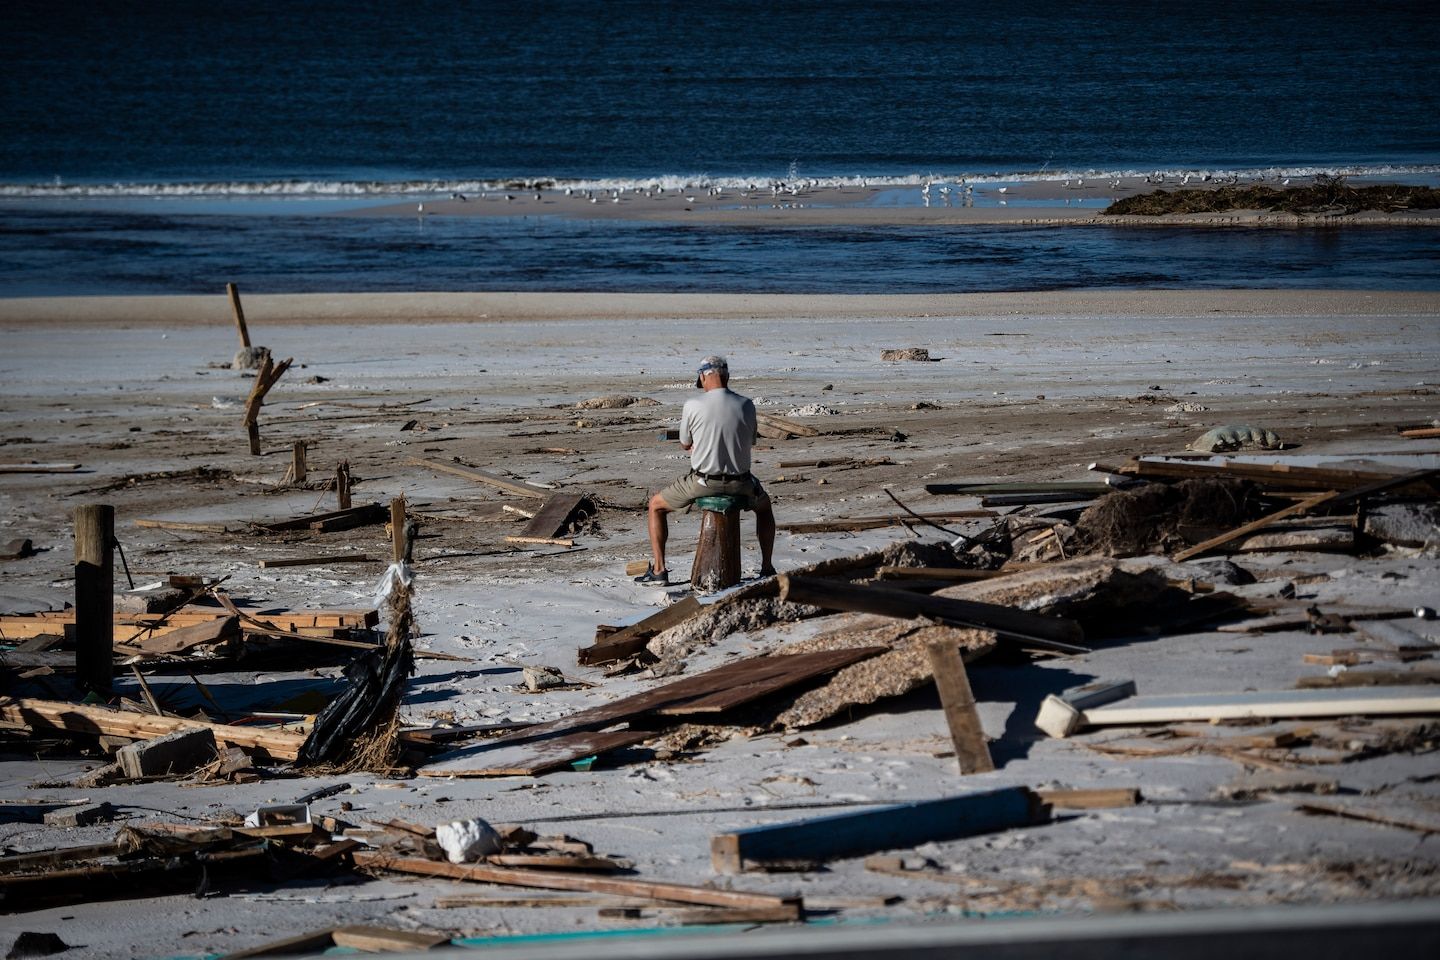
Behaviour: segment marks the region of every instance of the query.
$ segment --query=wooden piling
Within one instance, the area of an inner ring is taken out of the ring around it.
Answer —
[[[238,288],[235,283],[226,283],[226,289],[237,326],[242,348],[252,347],[244,315]]]
[[[75,564],[75,631],[77,680],[82,688],[107,695],[111,690],[114,622],[113,575],[114,507],[105,503],[77,507],[74,518]]]
[[[337,496],[337,510],[351,510],[350,475],[348,461],[343,461],[337,466],[335,484]]]
[[[303,484],[306,480],[307,474],[306,456],[307,452],[307,446],[306,441],[296,440],[292,448],[292,466],[291,475],[293,483],[297,485]]]

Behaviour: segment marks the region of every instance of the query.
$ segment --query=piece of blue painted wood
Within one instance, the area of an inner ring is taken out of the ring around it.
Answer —
[[[908,848],[927,842],[951,840],[995,831],[1031,825],[1048,819],[1048,807],[1028,788],[1012,787],[859,811],[745,829],[713,836],[711,844],[712,866],[718,873],[737,874],[748,866],[790,861],[822,862],[886,850]]]

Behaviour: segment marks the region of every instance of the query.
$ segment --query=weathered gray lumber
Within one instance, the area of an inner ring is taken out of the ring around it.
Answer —
[[[781,574],[779,578],[781,600],[811,604],[825,609],[869,613],[905,619],[929,618],[946,624],[993,630],[1003,638],[1018,639],[1037,646],[1069,652],[1090,652],[1077,644],[1085,638],[1079,624],[1072,620],[1035,613],[1011,607],[953,598],[922,595],[900,590],[874,586],[863,587],[821,579]]]
[[[1440,693],[1412,686],[1378,687],[1187,694],[1134,697],[1112,705],[1084,710],[1082,725],[1101,726],[1256,718],[1261,719],[1344,716],[1367,716],[1440,713]]]
[[[215,759],[217,752],[216,742],[213,732],[208,729],[186,729],[173,732],[160,737],[127,745],[116,752],[116,760],[127,777],[134,779],[146,777],[188,772]]]
[[[739,830],[715,835],[711,842],[712,869],[721,874],[737,874],[752,866],[823,862],[886,850],[908,848],[927,842],[945,841],[1044,822],[1048,817],[1048,809],[1031,790],[1020,786],[950,797]]]
[[[409,458],[406,462],[416,465],[423,466],[435,471],[447,473],[492,486],[518,496],[542,499],[550,497],[555,491],[499,476],[482,470],[420,458]]]

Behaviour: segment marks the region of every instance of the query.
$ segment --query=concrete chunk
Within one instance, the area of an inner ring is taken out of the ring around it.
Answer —
[[[217,758],[217,748],[213,733],[209,728],[177,731],[158,738],[139,742],[121,748],[116,754],[117,761],[126,776],[130,778],[186,773]]]

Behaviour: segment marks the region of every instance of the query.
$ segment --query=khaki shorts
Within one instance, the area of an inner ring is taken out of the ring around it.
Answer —
[[[741,509],[753,511],[758,506],[768,505],[769,499],[758,479],[752,476],[742,480],[730,481],[705,480],[692,472],[675,481],[659,491],[659,495],[671,510],[679,510],[689,506],[701,497],[714,496],[731,496],[741,499]]]

